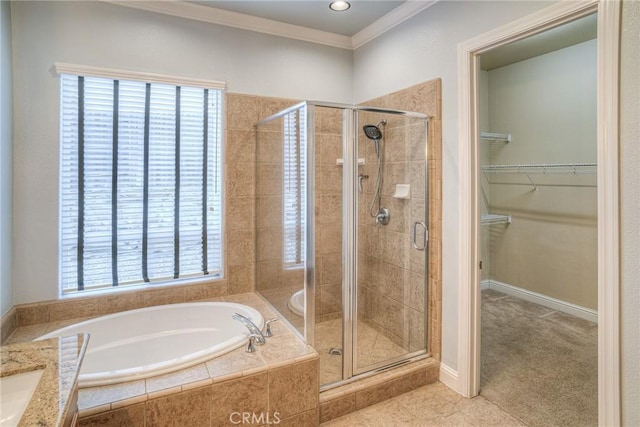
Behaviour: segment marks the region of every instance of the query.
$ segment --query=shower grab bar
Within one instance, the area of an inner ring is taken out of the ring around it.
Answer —
[[[421,221],[418,222],[414,222],[413,227],[413,235],[412,233],[413,239],[413,247],[418,250],[423,252],[426,248],[428,240],[428,231],[425,222]],[[422,246],[418,246],[417,239],[417,225],[421,225],[423,229],[423,241]]]

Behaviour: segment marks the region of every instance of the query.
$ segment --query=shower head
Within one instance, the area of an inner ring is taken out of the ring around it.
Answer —
[[[379,159],[380,154],[379,153],[379,144],[382,137],[382,133],[379,127],[374,125],[363,125],[363,130],[367,138],[368,138],[374,141],[376,155]]]
[[[366,125],[362,127],[366,137],[374,141],[378,141],[383,138],[382,137],[382,133],[378,126],[372,125]]]

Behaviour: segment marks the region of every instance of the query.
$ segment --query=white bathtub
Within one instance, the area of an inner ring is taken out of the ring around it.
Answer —
[[[295,314],[299,316],[304,316],[304,288],[294,293],[290,298],[287,304],[289,309]]]
[[[163,374],[197,364],[228,352],[247,343],[249,332],[245,326],[231,317],[235,311],[250,318],[262,330],[264,318],[257,310],[241,304],[218,302],[198,302],[150,307],[117,313],[78,323],[52,332],[37,338],[42,339],[84,333],[90,333],[88,345],[78,380],[78,387],[91,387],[145,378]]]

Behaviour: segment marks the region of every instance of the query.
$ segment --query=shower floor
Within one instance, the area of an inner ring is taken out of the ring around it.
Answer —
[[[314,347],[320,356],[320,384],[322,385],[342,380],[342,356],[330,354],[332,348],[342,349],[342,318],[316,323],[316,343]],[[396,344],[385,336],[369,326],[364,321],[358,321],[357,355],[357,367],[364,367],[385,361],[385,360],[406,354],[408,350]]]
[[[320,356],[320,384],[323,385],[342,380],[342,355],[330,354],[331,349],[342,349],[342,318],[336,318],[316,323],[315,336],[316,343],[314,347]],[[408,350],[397,344],[368,325],[360,319],[357,326],[357,366],[361,368],[375,364],[406,354]],[[303,317],[295,314],[286,306],[289,299],[299,288],[284,289],[261,291],[262,295],[301,333],[303,333],[304,321]]]

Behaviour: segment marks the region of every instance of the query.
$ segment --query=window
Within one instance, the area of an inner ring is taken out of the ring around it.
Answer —
[[[197,87],[69,74],[61,74],[61,212],[60,278],[62,293],[171,280],[207,275],[222,276],[222,89]]]
[[[302,267],[304,263],[304,237],[306,218],[306,164],[305,160],[306,156],[306,108],[302,107],[289,113],[284,116],[284,143],[283,212],[284,227],[283,234],[283,259],[285,268],[293,268]]]

